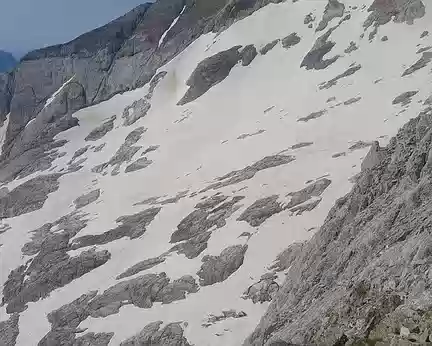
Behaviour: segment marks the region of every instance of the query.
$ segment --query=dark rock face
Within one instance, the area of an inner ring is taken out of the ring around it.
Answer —
[[[326,33],[319,37],[318,37],[310,51],[306,55],[301,63],[300,67],[306,67],[306,69],[314,69],[318,70],[327,68],[330,65],[337,61],[340,56],[336,56],[328,59],[323,59],[325,55],[329,53],[335,45],[336,43],[328,40],[331,34],[337,27],[334,27],[329,29]]]
[[[200,278],[200,285],[205,286],[212,285],[216,283],[225,281],[228,277],[238,270],[243,263],[244,257],[248,247],[247,245],[237,245],[231,246],[223,250],[219,256],[206,256],[202,259],[203,263],[197,274]]]
[[[221,82],[228,76],[231,70],[241,58],[241,54],[239,52],[240,46],[236,46],[228,50],[220,52],[200,62],[197,67],[189,78],[187,82],[189,89],[183,97],[178,103],[178,105],[184,105],[198,98],[208,91],[212,87]]]
[[[283,211],[282,203],[277,202],[278,195],[272,196],[260,199],[255,202],[250,206],[239,216],[238,221],[245,221],[249,223],[253,227],[257,227],[264,223],[266,219],[270,218],[273,215]]]
[[[103,251],[88,250],[75,257],[70,257],[67,253],[70,249],[69,240],[82,230],[87,225],[87,220],[83,220],[81,215],[72,213],[51,224],[46,224],[33,232],[32,240],[24,246],[22,250],[23,254],[36,256],[24,265],[12,270],[4,286],[2,303],[7,305],[7,313],[21,312],[26,309],[28,302],[35,302],[46,297],[55,289],[64,286],[107,262],[110,258],[110,252]],[[50,230],[57,225],[63,232],[54,232]]]
[[[146,227],[149,226],[161,209],[162,208],[150,208],[132,215],[119,217],[116,221],[120,225],[115,228],[98,235],[87,235],[74,239],[72,244],[72,248],[75,249],[88,246],[106,244],[113,241],[126,237],[133,239],[140,237],[146,232]]]
[[[258,54],[256,47],[252,44],[245,46],[240,53],[241,55],[242,62],[242,66],[249,66]]]
[[[417,91],[407,91],[397,96],[392,102],[393,105],[402,104],[400,105],[404,106],[408,105],[411,101],[412,97],[413,97],[419,92]]]
[[[134,275],[142,271],[148,270],[149,269],[165,261],[165,257],[155,257],[157,258],[153,258],[142,261],[134,265],[121,274],[115,278],[118,280]]]
[[[19,319],[19,315],[17,314],[13,314],[8,320],[1,322],[0,323],[0,345],[3,346],[14,346],[19,333],[19,324],[18,326]]]
[[[345,78],[354,74],[361,69],[362,66],[360,64],[349,68],[347,70],[328,81],[321,84],[320,84],[319,88],[320,90],[324,89],[328,89],[333,86],[337,84],[337,83],[340,79]]]
[[[96,189],[94,190],[81,196],[74,201],[74,202],[76,209],[79,209],[84,207],[96,201],[100,196],[100,189]]]
[[[237,203],[245,197],[241,196],[236,196],[227,202],[221,203],[228,197],[218,195],[201,204],[197,204],[194,211],[192,212],[181,221],[174,232],[171,237],[171,243],[177,243],[186,240],[190,240],[189,243],[173,248],[176,251],[184,251],[188,253],[202,252],[207,245],[205,240],[206,236],[194,238],[205,233],[213,227],[221,228],[226,225],[226,219],[230,217],[240,206]]]
[[[35,178],[31,179],[20,185],[11,191],[5,196],[0,198],[0,218],[8,218],[17,216],[31,212],[42,208],[50,193],[57,191],[59,187],[58,179],[61,177],[61,174],[52,174],[50,175],[42,175]]]
[[[362,172],[351,192],[336,202],[322,227],[304,247],[289,269],[286,280],[254,333],[246,340],[245,345],[270,345],[279,340],[289,344],[308,345],[372,344],[379,340],[383,345],[398,344],[426,344],[425,335],[429,334],[431,307],[430,284],[430,250],[431,244],[429,230],[431,226],[432,164],[431,160],[432,118],[430,114],[425,113],[409,121],[383,151],[382,159],[372,167]]]
[[[252,179],[259,171],[287,164],[295,160],[295,156],[285,155],[274,155],[270,156],[267,156],[251,165],[239,170],[231,172],[221,177],[217,178],[217,182],[213,183],[200,192],[204,192],[212,189],[214,190],[219,189],[223,187],[239,183],[246,180]]]
[[[371,12],[364,24],[365,28],[373,24],[376,26],[383,25],[389,22],[393,18],[395,22],[405,22],[412,25],[415,19],[422,18],[425,14],[425,6],[421,0],[394,0],[390,1],[380,0],[374,0],[373,4],[368,8],[368,12]]]
[[[177,244],[171,248],[169,252],[176,252],[180,254],[184,254],[188,259],[192,259],[198,257],[207,247],[207,243],[211,235],[211,231],[206,231],[208,232],[201,233],[181,243]]]
[[[301,39],[297,34],[297,33],[294,32],[282,39],[282,44],[283,48],[288,49],[300,43]]]
[[[167,324],[164,328],[160,329],[160,328],[163,323],[162,321],[157,321],[159,322],[154,322],[147,325],[136,335],[122,342],[120,346],[154,345],[179,346],[192,346],[184,336],[184,332],[180,322],[173,323]]]
[[[0,71],[0,124],[2,125],[5,120],[8,113],[9,113],[10,107],[10,102],[12,98],[13,88],[13,78],[12,74],[6,73],[1,73]]]
[[[340,17],[342,17],[345,11],[345,5],[336,0],[329,0],[326,6],[324,11],[323,16],[316,29],[317,32],[325,29],[330,21],[335,18]]]
[[[402,77],[409,75],[417,71],[418,70],[423,68],[427,66],[432,60],[432,52],[423,52],[421,58],[411,66],[407,69],[406,69],[402,75]]]
[[[276,39],[271,42],[270,42],[265,45],[260,49],[260,53],[261,55],[265,55],[275,47],[280,41],[280,39]]]
[[[102,138],[103,137],[114,128],[114,122],[116,118],[115,114],[108,120],[99,126],[92,130],[89,134],[85,139],[85,141],[96,141]]]

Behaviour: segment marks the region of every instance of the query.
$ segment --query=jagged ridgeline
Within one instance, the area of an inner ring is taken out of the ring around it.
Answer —
[[[121,17],[70,42],[29,52],[12,71],[0,73],[0,346],[113,346],[161,345],[173,346],[236,345],[271,346],[347,345],[407,346],[432,344],[432,235],[432,92],[431,87],[432,49],[432,6],[426,0],[161,0],[141,5]]]

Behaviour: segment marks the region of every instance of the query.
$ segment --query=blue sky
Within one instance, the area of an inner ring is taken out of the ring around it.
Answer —
[[[105,24],[111,20],[122,15],[141,3],[148,2],[144,0],[0,0],[0,50],[8,51],[19,56],[30,50],[54,44],[66,42],[85,32]]]

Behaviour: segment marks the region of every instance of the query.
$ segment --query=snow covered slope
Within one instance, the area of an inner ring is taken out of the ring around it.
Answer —
[[[39,166],[1,188],[0,266],[3,306],[0,311],[0,341],[7,345],[139,345],[138,339],[152,338],[163,345],[240,345],[254,329],[281,283],[293,254],[277,255],[290,245],[310,239],[322,223],[337,199],[349,191],[363,160],[375,140],[384,146],[403,124],[429,107],[432,37],[425,32],[432,27],[432,13],[428,2],[416,12],[409,6],[397,22],[367,26],[372,1],[345,0],[341,3],[303,0],[269,4],[222,32],[203,35],[162,68],[149,84],[73,114],[80,125],[59,134]],[[383,15],[378,10],[371,15]]]

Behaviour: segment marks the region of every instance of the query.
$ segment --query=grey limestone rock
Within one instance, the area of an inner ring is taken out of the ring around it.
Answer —
[[[145,157],[141,157],[125,168],[125,173],[133,172],[139,170],[143,169],[147,167],[153,163],[153,161],[148,159]]]
[[[265,130],[261,129],[253,133],[251,133],[243,134],[237,137],[237,139],[241,140],[245,139],[249,137],[255,136],[261,134],[265,132]]]
[[[283,48],[288,49],[300,43],[301,39],[298,35],[298,34],[294,32],[282,39],[281,41]]]
[[[306,15],[304,19],[304,24],[307,25],[312,23],[315,19],[315,18],[312,13],[310,13]]]
[[[73,346],[108,346],[110,342],[110,341],[114,335],[114,333],[97,333],[89,332],[91,333],[87,333],[82,336],[78,337],[74,342]]]
[[[147,259],[136,264],[129,268],[121,274],[116,277],[117,280],[119,280],[136,274],[142,271],[143,271],[147,270],[165,261],[165,257],[155,257],[157,258],[153,258]]]
[[[291,146],[291,149],[294,150],[300,149],[306,147],[310,146],[314,144],[313,142],[299,142],[301,143],[297,143]]]
[[[273,215],[279,213],[284,210],[282,204],[277,201],[279,197],[277,194],[272,196],[263,198],[256,201],[243,212],[236,221],[245,221],[249,223],[253,227],[257,227],[264,223],[266,219],[270,218]]]
[[[308,122],[308,121],[316,119],[322,116],[327,113],[327,110],[323,109],[325,110],[316,111],[318,112],[313,112],[307,116],[297,119],[297,122]]]
[[[301,63],[300,67],[306,67],[306,69],[314,69],[318,70],[326,68],[335,62],[336,62],[339,57],[338,55],[328,59],[324,59],[324,56],[330,52],[336,43],[328,40],[331,34],[337,27],[334,27],[327,30],[328,31],[319,37],[318,37],[310,51],[307,53]]]
[[[378,141],[374,141],[368,153],[364,159],[361,165],[361,170],[363,171],[368,169],[372,169],[380,164],[382,160],[385,156],[385,149],[381,148]]]
[[[80,237],[74,239],[71,245],[72,249],[76,249],[89,246],[96,245],[106,244],[125,237],[129,237],[131,240],[142,236],[146,231],[146,227],[149,226],[161,209],[162,208],[149,208],[135,214],[117,218],[116,221],[120,225],[99,235],[87,235]]]
[[[427,66],[432,60],[432,52],[427,52],[427,51],[422,53],[422,57],[416,62],[411,66],[403,72],[402,77],[407,76],[417,71],[418,70],[423,68]]]
[[[247,290],[243,293],[242,298],[246,300],[250,299],[254,304],[267,302],[273,301],[272,300],[279,289],[279,284],[275,281],[277,277],[275,274],[264,274],[260,279],[260,280],[251,285]]]
[[[354,74],[360,70],[362,66],[359,64],[358,64],[347,69],[347,70],[333,78],[328,81],[321,84],[320,84],[319,88],[320,90],[324,89],[328,89],[333,86],[337,84],[340,79],[345,78]]]
[[[350,44],[344,51],[346,54],[349,54],[358,49],[358,47],[354,41],[351,41]]]
[[[224,310],[221,315],[216,315],[210,314],[210,315],[202,325],[203,327],[207,328],[213,325],[218,322],[223,321],[229,318],[233,318],[236,319],[245,317],[248,315],[243,311],[239,311],[238,313],[235,309],[231,309],[229,310]]]
[[[191,238],[172,247],[168,252],[176,252],[180,254],[184,254],[188,259],[192,259],[198,257],[207,247],[207,243],[211,235],[211,230],[206,232],[200,233],[194,237]]]
[[[382,158],[373,168],[362,171],[351,192],[337,201],[319,231],[307,242],[289,269],[286,279],[258,326],[243,345],[270,345],[282,341],[288,344],[307,345],[366,345],[370,344],[401,345],[427,344],[427,337],[430,333],[431,296],[430,253],[431,244],[429,231],[431,226],[432,166],[431,157],[432,119],[430,114],[425,113],[409,121],[390,142],[383,152]]]
[[[202,260],[203,264],[197,274],[200,278],[200,285],[205,286],[212,285],[216,283],[225,281],[228,277],[238,270],[243,263],[245,254],[248,247],[247,245],[234,245],[223,250],[219,256],[205,256]]]
[[[363,24],[366,28],[372,25],[372,24],[376,26],[383,25],[389,22],[393,18],[395,22],[404,22],[412,25],[415,19],[421,18],[425,15],[426,11],[424,3],[420,0],[399,0],[389,1],[375,0],[368,9],[368,12],[372,12],[370,14]]]
[[[289,269],[293,262],[300,256],[303,249],[305,243],[293,243],[284,250],[279,254],[277,256],[274,264],[269,267],[270,270],[277,272],[281,272]]]
[[[81,156],[87,152],[89,148],[88,144],[87,146],[84,147],[77,150],[76,150],[71,159],[71,160],[70,164],[71,163],[77,158]]]
[[[358,102],[362,99],[359,95],[358,97],[351,98],[343,102],[343,103],[345,106],[353,104]]]
[[[276,39],[270,42],[265,45],[259,50],[261,55],[265,55],[275,47],[280,41],[280,39]]]
[[[143,98],[136,101],[131,105],[126,107],[123,112],[122,118],[124,119],[123,124],[125,126],[129,126],[133,124],[141,118],[145,117],[145,116],[150,109],[151,105],[146,98]]]
[[[412,97],[413,97],[419,92],[417,91],[406,91],[408,92],[404,92],[396,97],[395,98],[392,102],[393,105],[397,105],[400,104],[403,106],[404,106],[408,105],[411,101]]]
[[[12,98],[13,94],[13,75],[9,73],[0,72],[0,123],[2,126],[10,110],[10,102]]]
[[[51,174],[49,175],[41,175],[35,178],[31,179],[20,185],[11,191],[5,196],[0,198],[0,218],[8,218],[17,216],[31,212],[42,208],[50,193],[57,191],[59,187],[58,179],[61,177],[61,174]]]
[[[230,49],[220,52],[200,62],[190,77],[187,82],[189,89],[183,97],[178,103],[178,105],[184,105],[198,98],[208,91],[209,89],[223,81],[229,74],[231,70],[241,58],[241,54],[239,52],[240,46],[235,46]]]
[[[350,149],[348,150],[352,151],[359,150],[372,146],[374,142],[366,142],[361,140],[356,142],[348,148]]]
[[[99,145],[94,148],[94,152],[99,152],[103,150],[103,149],[106,145],[106,143],[103,143]]]
[[[423,31],[421,35],[420,34],[420,38],[423,38],[429,35],[429,32],[427,31]]]
[[[96,189],[91,191],[90,192],[79,197],[74,201],[75,207],[77,209],[83,208],[84,207],[96,201],[100,196],[100,189]]]
[[[246,180],[252,179],[259,171],[288,164],[291,162],[295,161],[295,157],[290,155],[270,155],[272,156],[267,156],[251,165],[239,170],[233,171],[221,177],[217,178],[217,182],[211,184],[200,192],[205,192],[209,190],[214,190],[219,189],[226,186],[237,184]]]
[[[114,128],[114,122],[116,118],[116,116],[115,115],[110,118],[110,119],[106,121],[102,124],[91,131],[87,137],[86,135],[85,141],[96,141],[102,138],[103,137]]]
[[[252,44],[245,46],[241,51],[240,53],[242,61],[242,66],[249,66],[258,54],[256,47]]]
[[[240,206],[237,204],[245,197],[241,196],[235,196],[230,200],[222,203],[223,198],[219,199],[213,200],[204,206],[198,204],[192,212],[188,215],[178,224],[177,228],[172,234],[170,242],[175,243],[186,240],[191,240],[188,244],[181,245],[176,249],[185,251],[185,246],[193,248],[187,250],[186,252],[192,251],[193,252],[197,251],[196,247],[202,251],[203,242],[204,242],[203,238],[196,238],[192,241],[191,239],[206,232],[214,227],[220,228],[226,225],[226,219],[230,217]],[[214,201],[219,203],[211,203]]]
[[[16,344],[16,340],[19,334],[19,314],[13,314],[9,319],[4,321],[0,322],[0,346],[13,346]]]
[[[331,184],[331,180],[327,179],[328,178],[319,179],[319,180],[305,187],[304,189],[294,192],[288,194],[287,197],[291,197],[290,201],[285,208],[291,210],[301,204],[306,202],[314,197],[320,197],[324,192]]]
[[[188,341],[184,335],[184,331],[182,327],[180,322],[171,323],[160,329],[163,323],[162,321],[157,321],[159,322],[154,322],[147,325],[136,335],[122,342],[119,346],[139,346],[143,345],[154,346],[160,345],[169,346],[192,346]]]
[[[316,29],[317,32],[325,29],[330,21],[335,18],[343,16],[345,11],[345,5],[337,0],[329,0],[326,6],[324,11],[323,16]]]

